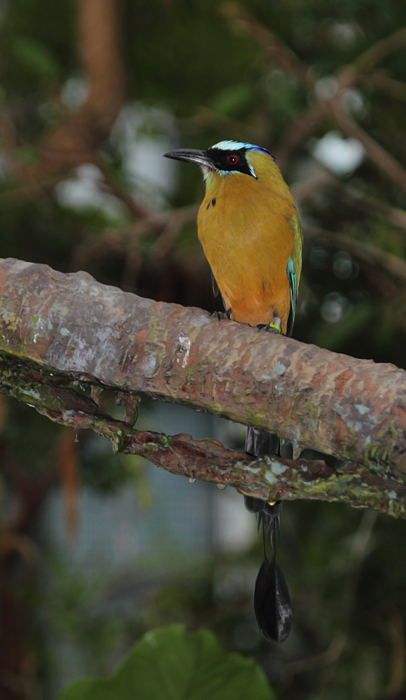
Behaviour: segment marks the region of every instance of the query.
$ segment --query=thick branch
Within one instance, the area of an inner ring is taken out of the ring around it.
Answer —
[[[114,419],[102,411],[93,399],[77,390],[65,386],[69,380],[61,374],[50,377],[37,365],[20,363],[16,365],[11,357],[4,356],[0,361],[0,374],[2,378],[2,391],[18,399],[31,403],[39,412],[58,423],[76,429],[90,429],[112,442],[114,451],[142,456],[156,465],[172,473],[223,485],[231,485],[247,495],[253,495],[271,501],[278,499],[293,500],[302,498],[345,502],[357,507],[368,507],[397,516],[406,517],[406,486],[397,480],[373,473],[361,465],[348,465],[336,471],[323,462],[300,459],[295,461],[274,457],[255,459],[244,452],[238,452],[226,449],[214,439],[194,440],[190,435],[184,434],[169,436],[149,431],[135,431],[129,422]],[[132,413],[133,406],[127,406]]]
[[[155,302],[99,284],[86,272],[64,275],[47,267],[8,259],[0,262],[1,334],[2,366],[0,370],[1,390],[31,404],[55,420],[80,428],[89,426],[114,441],[116,449],[134,451],[169,469],[185,468],[189,476],[209,474],[214,465],[225,466],[222,483],[232,474],[233,484],[246,491],[275,496],[276,491],[284,498],[317,497],[315,486],[305,486],[304,472],[299,462],[290,463],[285,477],[284,460],[274,460],[279,472],[268,464],[258,483],[255,471],[253,487],[245,473],[242,481],[235,480],[235,470],[253,463],[246,456],[221,449],[214,460],[215,442],[205,441],[211,447],[198,468],[194,441],[189,452],[165,437],[133,432],[129,423],[112,421],[89,396],[81,395],[67,385],[74,380],[85,388],[93,385],[112,388],[129,395],[145,393],[153,397],[217,413],[236,421],[269,429],[293,443],[295,458],[306,446],[353,463],[337,473],[315,464],[323,484],[319,498],[347,500],[358,482],[359,489],[353,497],[358,504],[370,504],[369,487],[373,484],[375,507],[402,513],[406,442],[406,373],[393,366],[358,360],[230,322],[217,320],[201,310]],[[312,476],[315,463],[302,462]],[[34,374],[29,378],[18,375],[21,368]],[[294,486],[290,469],[301,486]],[[188,455],[188,463],[182,462],[181,454]],[[380,491],[382,504],[375,502]]]

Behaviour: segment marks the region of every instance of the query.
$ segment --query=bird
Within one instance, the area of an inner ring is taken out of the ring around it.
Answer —
[[[167,152],[163,156],[200,166],[205,183],[205,195],[197,216],[198,236],[211,269],[214,296],[221,294],[224,310],[218,316],[267,331],[290,336],[293,330],[302,263],[302,230],[299,212],[293,196],[280,171],[272,152],[265,148],[241,141],[223,140],[205,150],[183,148]],[[255,584],[254,607],[259,629],[267,639],[283,643],[291,631],[292,613],[289,591],[282,572],[276,561],[276,545],[279,533],[281,502],[268,503],[255,497],[245,496],[245,504],[248,510],[256,514],[263,533],[264,559]],[[252,426],[247,427],[246,452],[256,457],[266,454],[280,455],[280,440],[278,436]],[[266,536],[270,541],[273,552],[272,560],[268,559],[266,551]]]

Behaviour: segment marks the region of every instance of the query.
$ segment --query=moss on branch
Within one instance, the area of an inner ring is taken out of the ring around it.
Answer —
[[[109,439],[116,451],[139,454],[169,471],[222,484],[231,484],[243,492],[271,500],[303,498],[348,502],[359,507],[371,507],[396,515],[404,515],[406,448],[406,372],[389,365],[381,365],[336,354],[286,338],[263,334],[240,324],[210,318],[205,311],[155,302],[99,284],[86,272],[64,275],[46,266],[0,259],[0,297],[3,311],[1,317],[0,391],[28,404],[55,421],[79,429],[91,429]],[[133,430],[139,398],[142,394],[219,414],[236,421],[271,430],[292,443],[294,460],[270,459],[253,460],[244,453],[227,450],[213,440],[194,441],[189,435],[168,436]],[[117,420],[101,409],[98,395],[106,388],[125,403],[125,420]],[[322,462],[298,459],[305,448],[332,455],[348,464],[336,470]]]

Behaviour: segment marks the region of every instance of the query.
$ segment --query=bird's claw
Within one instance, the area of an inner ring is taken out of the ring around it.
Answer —
[[[264,330],[268,332],[271,332],[279,334],[282,332],[281,327],[282,322],[280,318],[277,316],[275,316],[272,322],[268,324],[260,324],[256,327],[260,330]]]
[[[209,315],[212,317],[214,317],[218,319],[219,321],[224,320],[229,320],[230,318],[228,313],[226,312],[218,311],[214,311]]]

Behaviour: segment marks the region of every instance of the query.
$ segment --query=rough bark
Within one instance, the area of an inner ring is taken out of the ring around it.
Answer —
[[[167,470],[224,484],[230,483],[244,492],[272,499],[312,498],[348,501],[359,506],[369,506],[400,516],[406,512],[405,484],[406,373],[396,367],[347,357],[228,321],[219,321],[202,310],[155,302],[100,284],[85,272],[66,275],[39,265],[9,259],[0,261],[1,335],[0,390],[32,405],[52,419],[77,428],[90,428],[110,439],[117,450],[141,454]],[[195,441],[184,435],[171,437],[132,429],[138,398],[142,394],[216,413],[239,422],[264,427],[293,442],[295,461],[266,458],[254,461],[245,454],[226,450],[213,440]],[[126,404],[126,419],[118,422],[102,411],[97,403],[97,387],[115,389]],[[346,463],[337,471],[320,462],[296,459],[305,447],[337,456]]]

